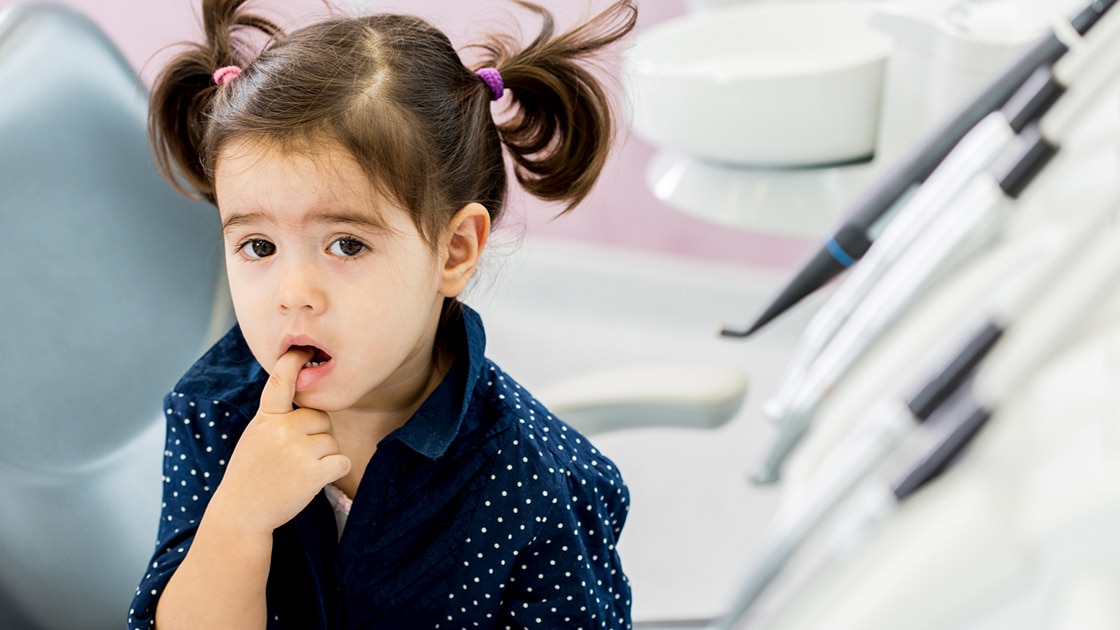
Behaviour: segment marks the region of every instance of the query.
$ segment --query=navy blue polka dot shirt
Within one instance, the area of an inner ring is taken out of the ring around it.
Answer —
[[[484,355],[485,338],[481,320],[471,308],[462,305],[460,318],[446,329],[459,352],[449,374],[405,425],[382,441],[366,469],[341,537],[328,498],[321,492],[299,515],[276,531],[267,589],[269,629],[478,628],[614,629],[630,627],[631,591],[616,548],[628,511],[629,494],[615,465],[574,429],[564,424]],[[165,399],[167,434],[164,462],[164,498],[157,545],[128,614],[129,629],[151,629],[159,596],[192,544],[194,533],[245,426],[254,416],[267,377],[235,327],[194,365]]]

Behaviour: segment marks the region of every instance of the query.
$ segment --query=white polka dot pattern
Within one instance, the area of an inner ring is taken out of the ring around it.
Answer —
[[[341,537],[330,505],[323,492],[290,523],[276,530],[268,595],[268,628],[479,628],[630,628],[631,591],[616,548],[629,508],[629,494],[615,465],[580,434],[553,416],[522,387],[481,355],[481,325],[466,314],[470,367],[454,370],[404,427],[385,439],[369,462]],[[129,612],[129,629],[151,628],[157,598],[188,551],[197,525],[249,418],[267,374],[240,358],[249,355],[236,329],[185,376],[165,402],[167,433],[164,467],[164,500],[157,547]],[[230,364],[241,370],[217,369]]]
[[[452,589],[448,599],[454,603],[440,628],[498,627],[523,628],[628,628],[632,595],[615,547],[628,511],[628,493],[614,464],[595,449],[583,436],[551,416],[547,410],[493,365],[489,379],[501,393],[499,398],[516,417],[514,435],[503,447],[477,513],[474,533],[465,541],[464,578],[461,589]]]
[[[163,501],[156,554],[136,594],[136,600],[129,612],[129,628],[149,628],[154,626],[154,604],[163,588],[188,551],[201,516],[223,474],[234,440],[229,422],[231,411],[219,401],[191,399],[178,392],[173,392],[165,398],[165,413],[167,424],[163,471]]]

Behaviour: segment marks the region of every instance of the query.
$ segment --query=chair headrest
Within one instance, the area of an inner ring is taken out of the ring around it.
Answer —
[[[55,4],[19,5],[0,15],[0,209],[0,465],[44,473],[74,471],[103,461],[160,418],[160,399],[204,348],[222,272],[217,212],[211,205],[186,199],[174,192],[154,169],[146,134],[146,88],[115,47],[91,21],[74,11]]]

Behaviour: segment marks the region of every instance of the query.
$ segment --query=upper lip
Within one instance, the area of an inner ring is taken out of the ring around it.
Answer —
[[[315,339],[307,335],[302,335],[288,334],[282,338],[278,356],[283,356],[292,346],[307,346],[316,348],[320,350],[329,357],[333,357],[333,353],[321,343]]]

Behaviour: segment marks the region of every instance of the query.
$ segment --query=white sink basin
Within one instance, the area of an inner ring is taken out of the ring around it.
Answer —
[[[707,159],[741,165],[779,167],[833,164],[869,158],[875,151],[883,76],[893,40],[867,24],[877,5],[872,2],[819,1],[779,2],[769,1],[710,9],[661,23],[641,32],[626,57],[628,98],[634,132],[652,144]]]

